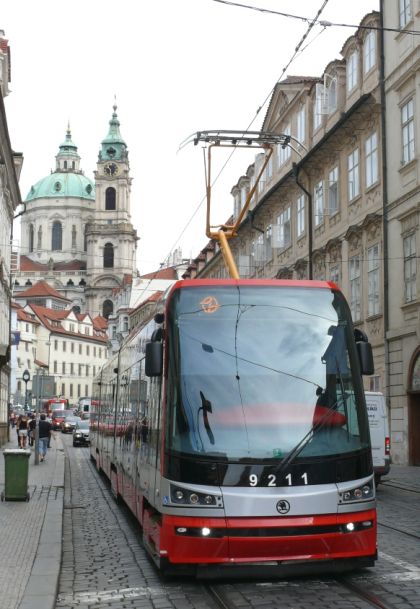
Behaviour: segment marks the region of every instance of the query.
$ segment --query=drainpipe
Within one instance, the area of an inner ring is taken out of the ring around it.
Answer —
[[[384,41],[385,36],[384,27],[384,0],[380,0],[380,41],[381,45],[380,58],[380,86],[381,110],[382,154],[382,172],[383,194],[383,256],[384,262],[383,275],[384,287],[383,308],[384,330],[384,348],[385,370],[386,400],[387,399],[388,412],[390,415],[390,401],[389,390],[390,386],[389,353],[389,344],[387,339],[387,335],[389,328],[389,278],[388,257],[389,253],[388,248],[388,184],[387,161],[386,111],[385,72],[385,64]]]
[[[312,204],[312,195],[304,186],[299,180],[299,169],[296,163],[294,161],[293,166],[293,170],[295,178],[296,183],[300,188],[306,195],[308,199],[308,271],[309,279],[312,280],[313,278],[312,257],[313,247],[313,237]]]

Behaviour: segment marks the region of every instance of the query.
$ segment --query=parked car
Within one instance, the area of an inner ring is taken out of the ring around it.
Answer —
[[[71,410],[57,410],[53,411],[51,420],[53,429],[56,430],[61,430],[62,426],[62,424],[67,416],[73,416],[73,411]]]
[[[70,415],[65,418],[61,425],[61,429],[62,433],[71,433],[75,428],[77,423],[81,422],[81,418],[73,415]]]
[[[75,428],[73,432],[73,446],[89,445],[90,441],[89,432],[89,420],[82,420],[77,423]]]

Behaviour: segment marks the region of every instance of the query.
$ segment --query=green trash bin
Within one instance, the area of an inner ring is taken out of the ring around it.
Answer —
[[[1,501],[7,500],[28,501],[30,497],[28,490],[28,481],[29,459],[31,455],[31,450],[19,449],[6,449],[3,451],[5,466],[5,486],[4,490],[1,494]]]

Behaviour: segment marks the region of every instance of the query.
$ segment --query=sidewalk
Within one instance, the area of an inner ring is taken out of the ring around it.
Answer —
[[[46,461],[35,465],[33,448],[29,463],[28,489],[30,494],[30,501],[0,501],[0,592],[1,606],[10,609],[54,609],[61,563],[62,539],[62,525],[64,494],[64,453],[61,434],[56,433],[48,452]],[[0,448],[0,490],[4,490],[4,449],[17,448],[16,432],[13,428],[10,432],[10,442]]]

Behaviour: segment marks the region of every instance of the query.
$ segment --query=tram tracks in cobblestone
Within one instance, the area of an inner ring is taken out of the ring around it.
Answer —
[[[378,521],[378,526],[391,530],[395,532],[403,534],[407,536],[418,540],[420,539],[420,535],[413,533],[407,531],[387,524],[382,523]]]
[[[364,589],[352,580],[351,580],[349,576],[343,576],[335,578],[338,583],[358,597],[366,602],[375,609],[396,609],[395,605],[390,604],[387,602],[381,599],[373,593]]]

